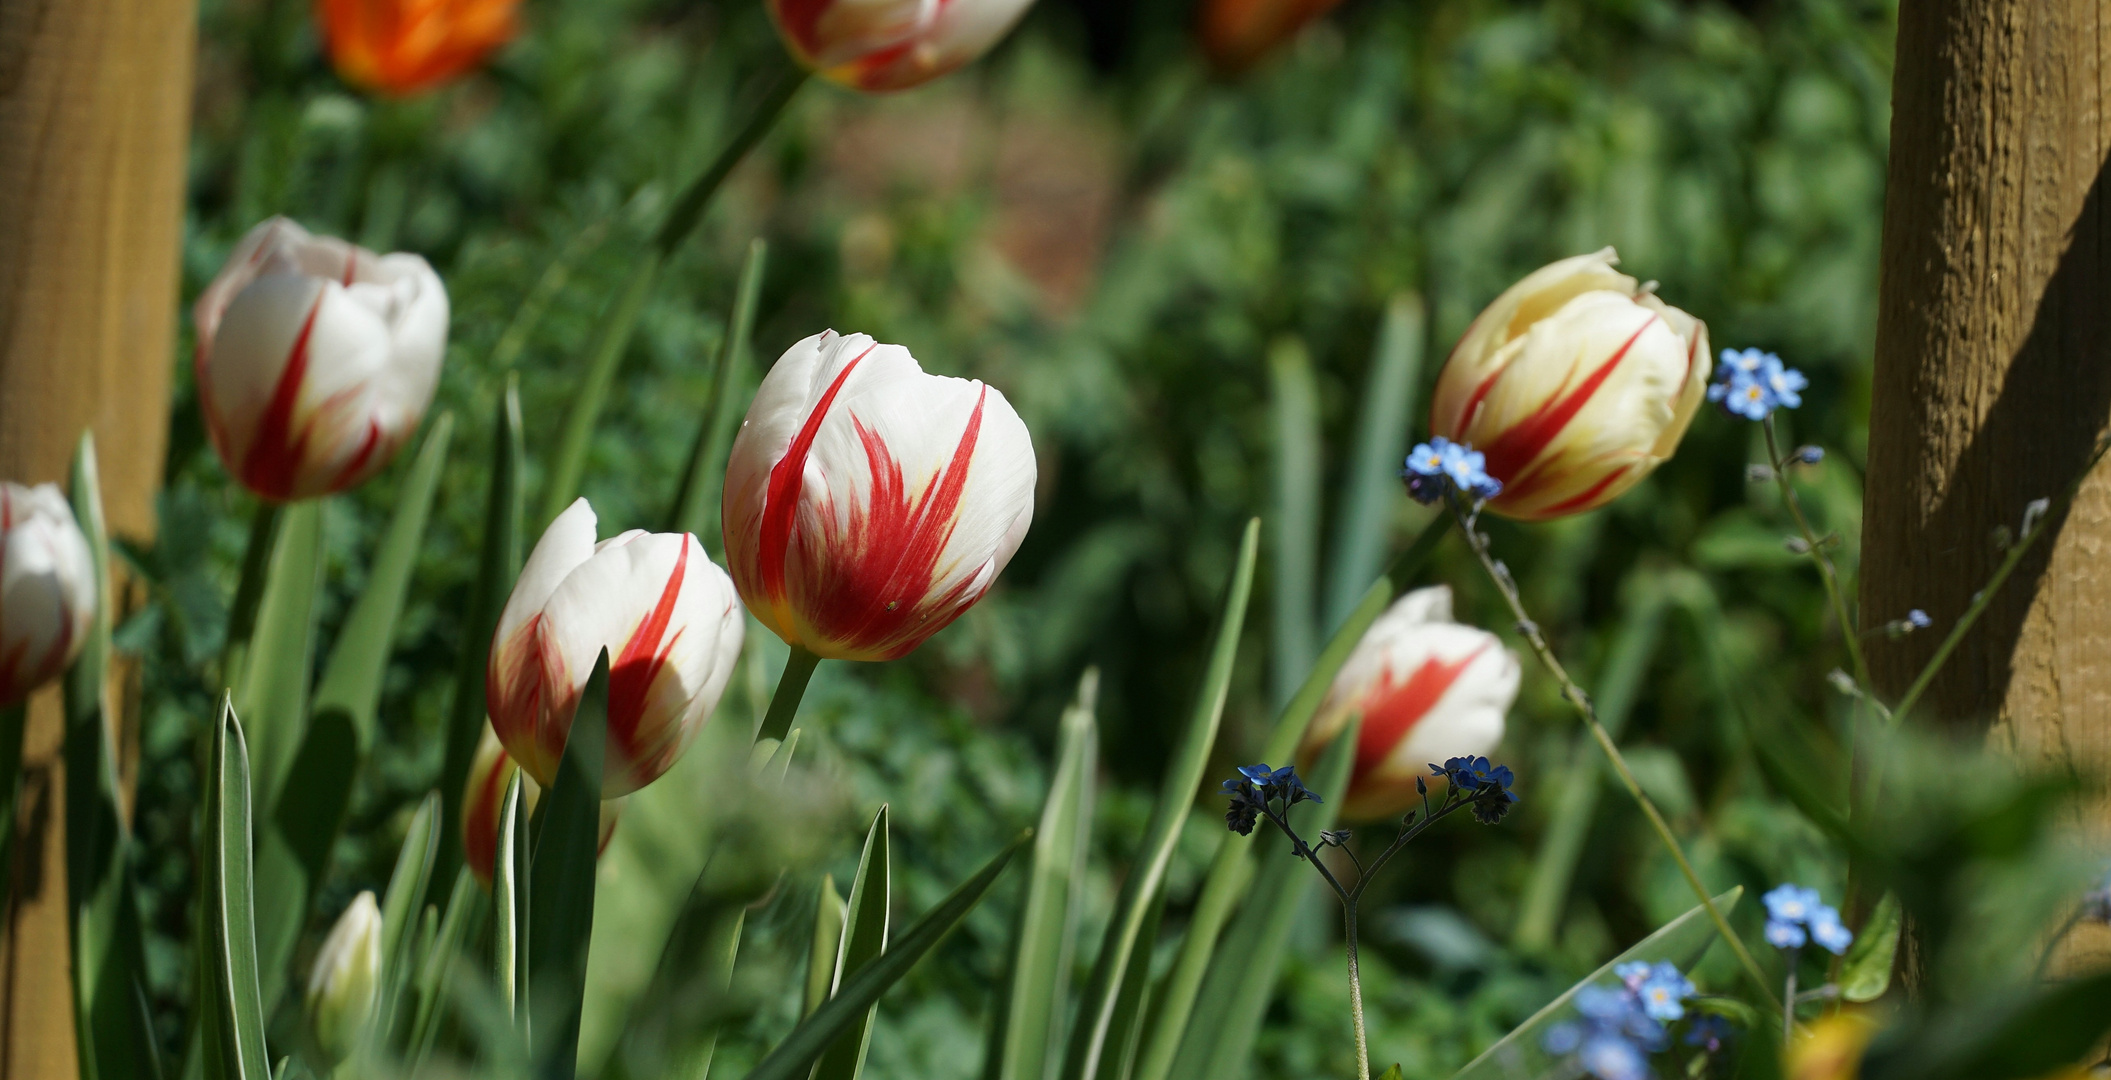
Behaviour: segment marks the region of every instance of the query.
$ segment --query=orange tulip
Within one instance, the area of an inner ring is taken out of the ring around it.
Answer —
[[[345,80],[377,92],[401,96],[420,93],[461,76],[515,35],[518,0],[316,0],[315,12],[333,65]]]
[[[1287,40],[1306,24],[1335,6],[1340,0],[1205,0],[1201,10],[1200,33],[1202,46],[1212,64],[1220,71],[1234,73],[1246,69],[1279,44]]]

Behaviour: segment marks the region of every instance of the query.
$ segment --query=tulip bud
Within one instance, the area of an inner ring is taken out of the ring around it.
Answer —
[[[1205,0],[1201,7],[1200,38],[1205,53],[1219,72],[1234,73],[1245,70],[1308,23],[1338,4],[1340,0]]]
[[[1520,670],[1517,658],[1492,633],[1453,621],[1449,587],[1435,586],[1410,592],[1374,621],[1340,670],[1306,734],[1299,756],[1306,768],[1355,715],[1363,718],[1342,816],[1349,820],[1373,820],[1398,814],[1418,803],[1417,780],[1429,776],[1429,766],[1451,758],[1487,755],[1502,739],[1505,715],[1519,688]]]
[[[1449,356],[1432,399],[1431,432],[1486,454],[1486,472],[1504,486],[1488,507],[1510,518],[1546,520],[1599,507],[1626,491],[1672,454],[1705,395],[1710,366],[1705,325],[1612,268],[1617,258],[1610,247],[1543,267],[1504,292],[1477,317]]]
[[[831,659],[884,660],[904,656],[982,597],[1018,547],[1031,521],[1037,467],[1027,429],[1001,393],[981,382],[927,375],[905,348],[827,331],[794,344],[764,378],[730,453],[722,510],[728,564],[750,612],[785,641]]]
[[[745,630],[733,584],[691,535],[627,532],[596,545],[594,511],[582,497],[551,523],[526,562],[498,622],[487,669],[487,703],[493,728],[509,755],[543,786],[553,783],[580,696],[602,649],[610,655],[607,750],[601,797],[612,799],[650,783],[673,765],[717,703],[738,660]]]
[[[210,438],[227,468],[249,489],[268,500],[287,501],[344,490],[379,472],[417,428],[432,400],[446,343],[450,309],[444,285],[422,257],[400,253],[380,256],[337,239],[314,236],[286,218],[273,218],[252,229],[195,304],[196,382]]]
[[[344,80],[366,89],[393,95],[410,95],[449,82],[476,67],[488,54],[514,37],[516,0],[331,0],[316,0],[315,13],[332,64]]]
[[[830,80],[859,91],[880,92],[912,88],[970,63],[995,45],[1023,15],[1033,0],[770,0],[769,8],[783,40],[799,61]]]
[[[382,918],[373,891],[362,891],[345,910],[321,945],[310,975],[304,1001],[310,1039],[325,1068],[344,1060],[356,1047],[376,1007],[382,956]]]
[[[488,722],[483,729],[466,784],[462,809],[462,839],[465,862],[480,885],[490,888],[498,845],[498,832],[505,791],[519,768],[505,750]],[[597,853],[606,853],[628,796],[601,801]],[[532,777],[523,776],[519,827],[524,828],[538,802],[541,788]]]
[[[18,703],[37,688],[61,674],[80,652],[89,633],[98,600],[92,555],[65,497],[50,483],[30,487],[0,481],[0,708]]]

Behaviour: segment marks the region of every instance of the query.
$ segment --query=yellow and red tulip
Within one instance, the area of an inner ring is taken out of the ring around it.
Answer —
[[[1306,734],[1298,759],[1307,773],[1321,751],[1355,715],[1363,718],[1342,815],[1348,820],[1374,820],[1398,814],[1419,802],[1416,780],[1430,780],[1430,764],[1491,753],[1502,739],[1506,714],[1519,688],[1520,670],[1517,658],[1492,633],[1453,621],[1449,587],[1435,586],[1407,593],[1373,623],[1343,665]]]
[[[287,218],[272,218],[251,230],[193,307],[197,340],[194,367],[201,405],[212,442],[229,471],[257,495],[277,502],[329,494],[354,486],[381,470],[415,431],[432,401],[446,345],[450,309],[444,284],[422,257],[411,254],[378,255],[337,239],[313,235]]]
[[[1596,508],[1623,493],[1670,457],[1704,398],[1710,370],[1706,326],[1616,270],[1613,248],[1544,266],[1505,291],[1477,317],[1447,359],[1432,400],[1431,433],[1484,453],[1486,472],[1504,486],[1488,507],[1506,517],[1543,521]]]
[[[518,0],[316,0],[315,13],[331,63],[345,80],[363,88],[397,96],[416,94],[457,78],[478,66],[489,54],[515,36]]]
[[[91,552],[65,497],[50,483],[29,487],[11,482],[0,482],[0,708],[18,703],[36,689],[60,675],[79,654],[89,634],[98,599]]]
[[[851,88],[873,93],[915,87],[970,63],[994,46],[1021,18],[1033,0],[770,0],[769,8],[781,36],[796,58],[825,78]]]
[[[884,660],[902,657],[981,598],[1015,552],[1031,523],[1037,467],[1028,431],[1001,392],[980,382],[926,374],[905,348],[827,331],[798,342],[779,359],[760,387],[730,453],[722,512],[728,565],[750,612],[785,641],[828,659]]]
[[[610,800],[648,784],[673,765],[718,702],[739,656],[745,629],[732,583],[690,534],[650,534],[637,529],[596,544],[596,518],[586,499],[578,499],[552,522],[527,560],[496,627],[487,673],[487,703],[493,729],[509,755],[541,785],[552,784],[584,686],[602,649],[610,654],[607,749],[601,797]]]

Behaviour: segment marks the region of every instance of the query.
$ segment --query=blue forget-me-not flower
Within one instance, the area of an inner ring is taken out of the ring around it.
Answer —
[[[1784,883],[1765,894],[1762,899],[1768,914],[1765,935],[1768,942],[1778,948],[1797,948],[1812,941],[1836,955],[1843,954],[1853,941],[1854,934],[1843,925],[1837,910],[1824,904],[1817,890]]]
[[[1425,504],[1436,503],[1450,490],[1454,489],[1477,500],[1492,498],[1500,493],[1503,484],[1485,472],[1485,454],[1442,437],[1433,437],[1429,442],[1417,445],[1408,456],[1402,473],[1412,497]]]
[[[1598,1080],[1644,1080],[1651,1075],[1647,1056],[1664,1048],[1669,1041],[1665,1023],[1685,1016],[1684,1001],[1695,992],[1692,984],[1672,963],[1635,961],[1613,969],[1620,982],[1618,987],[1591,985],[1580,989],[1572,1000],[1579,1018],[1550,1027],[1541,1044],[1549,1053],[1571,1057],[1575,1066]]]
[[[1732,415],[1755,421],[1764,420],[1775,408],[1797,408],[1802,402],[1800,392],[1808,388],[1808,380],[1799,370],[1785,366],[1778,355],[1755,349],[1727,350],[1722,352],[1715,382],[1708,389],[1706,397]]]

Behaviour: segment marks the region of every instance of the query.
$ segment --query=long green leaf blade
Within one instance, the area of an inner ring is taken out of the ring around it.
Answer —
[[[1169,1074],[1182,1080],[1236,1080],[1250,1064],[1252,1047],[1276,984],[1283,950],[1304,898],[1318,881],[1284,843],[1265,844],[1253,879],[1256,884],[1205,976],[1191,1022]],[[1330,827],[1348,782],[1360,721],[1354,721],[1327,747],[1313,771],[1311,786],[1324,800],[1306,811],[1297,826],[1308,836]]]
[[[346,618],[326,662],[315,692],[314,707],[317,714],[330,707],[342,708],[351,720],[363,749],[373,743],[375,718],[398,618],[403,606],[453,435],[454,415],[444,412],[436,418],[401,485],[393,515],[370,565],[367,583]]]
[[[251,875],[251,803],[250,772],[244,738],[231,698],[224,697],[210,752],[206,813],[206,915],[214,1028],[226,1080],[269,1080],[271,1069],[266,1050],[255,941],[254,896]]]
[[[456,967],[462,962],[465,948],[478,925],[481,910],[479,890],[474,877],[466,867],[459,870],[431,951],[424,959],[415,980],[416,1009],[408,1043],[408,1057],[414,1071],[425,1061],[432,1051],[443,1016],[443,1003],[448,1000]]]
[[[883,803],[869,828],[844,913],[844,924],[831,983],[831,996],[845,981],[878,959],[886,951],[891,901],[891,862],[887,808]],[[857,1080],[867,1052],[877,1004],[836,1038],[813,1069],[812,1080]]]
[[[1365,586],[1382,568],[1386,538],[1402,490],[1399,477],[1406,451],[1425,339],[1424,309],[1419,295],[1409,292],[1396,295],[1388,305],[1367,378],[1354,449],[1344,469],[1342,508],[1329,563],[1323,626],[1333,627],[1352,612]]]
[[[441,846],[436,878],[449,881],[461,863],[461,799],[485,716],[485,681],[490,644],[499,616],[521,566],[523,440],[517,376],[510,373],[494,413],[489,487],[477,578],[468,600],[455,689],[447,720],[443,765],[438,787],[443,801]]]
[[[730,423],[734,377],[746,361],[767,258],[767,242],[759,237],[750,242],[739,278],[724,340],[719,352],[709,396],[667,516],[664,531],[693,533],[714,538],[716,531],[708,528],[710,512],[717,501],[713,480],[722,481],[723,469],[720,464]]]
[[[906,932],[889,950],[847,980],[829,1001],[804,1020],[748,1074],[746,1080],[792,1080],[803,1075],[833,1041],[870,1008],[977,905],[1019,849],[1031,841],[1031,830],[1025,830],[973,877],[958,887]]]
[[[341,708],[321,712],[311,721],[291,766],[276,806],[259,827],[255,858],[257,895],[265,899],[258,913],[258,940],[261,986],[267,1013],[275,1008],[288,983],[288,965],[314,904],[351,799],[360,745],[351,720]]]
[[[122,818],[107,699],[111,612],[109,540],[100,497],[99,474],[92,434],[84,432],[78,443],[71,470],[70,494],[74,515],[88,543],[97,604],[87,639],[64,684],[65,721],[67,878],[80,1070],[88,1080],[145,1080],[153,1074],[149,1031],[141,1029],[133,998],[135,985],[145,979],[143,939],[129,865],[130,834]]]
[[[523,810],[523,772],[514,770],[501,801],[495,845],[492,892],[493,946],[493,981],[510,1018],[519,1018],[519,990],[525,969],[524,950],[526,888],[525,825]]]
[[[991,1052],[997,1057],[995,1080],[1044,1080],[1060,1064],[1055,1053],[1067,1003],[1090,840],[1098,760],[1095,710],[1098,674],[1095,668],[1081,678],[1077,698],[1061,719],[1058,761],[1039,820],[1006,1002],[1006,1017]]]
[[[810,948],[806,986],[802,999],[801,1017],[809,1016],[829,999],[836,985],[836,959],[839,954],[846,917],[846,902],[837,890],[832,875],[825,875],[818,891],[816,918]]]
[[[1270,695],[1276,703],[1285,700],[1316,657],[1316,608],[1320,515],[1321,459],[1319,401],[1310,358],[1301,341],[1289,337],[1276,343],[1269,355],[1274,419],[1273,579]]]
[[[233,702],[239,715],[247,717],[246,727],[252,751],[256,806],[272,807],[305,733],[316,631],[317,603],[323,573],[322,500],[307,500],[287,506],[282,512],[257,613],[256,627]]]
[[[609,656],[604,648],[597,659],[574,714],[555,782],[537,812],[543,818],[531,854],[528,961],[539,1076],[562,1078],[574,1076],[593,912],[608,712]]]
[[[628,347],[642,309],[656,282],[662,254],[647,248],[634,262],[631,277],[613,300],[596,336],[582,377],[576,382],[556,453],[546,474],[544,495],[536,524],[547,525],[577,496],[591,442],[617,369]]]
[[[1716,939],[1716,931],[1703,906],[1696,906],[1635,944],[1560,995],[1456,1073],[1452,1080],[1503,1080],[1516,1075],[1542,1075],[1553,1065],[1553,1058],[1541,1048],[1546,1029],[1570,1015],[1570,1002],[1583,987],[1596,983],[1610,985],[1617,980],[1612,973],[1617,966],[1633,961],[1669,961],[1683,969],[1690,968]],[[1738,903],[1743,891],[1740,885],[1713,898],[1718,908],[1727,913]]]
[[[386,1035],[398,1028],[399,1008],[412,966],[417,920],[429,885],[439,845],[438,824],[440,809],[437,793],[428,793],[412,817],[382,900],[382,968],[379,980],[382,998],[376,1030]]]
[[[1211,655],[1184,738],[1170,761],[1138,858],[1125,880],[1091,980],[1082,999],[1062,1073],[1066,1080],[1096,1080],[1101,1076],[1118,1004],[1118,991],[1134,958],[1150,908],[1162,887],[1179,832],[1191,810],[1214,743],[1235,662],[1257,559],[1260,522],[1256,519],[1247,523]]]
[[[1155,1015],[1133,1075],[1136,1080],[1163,1080],[1170,1073],[1204,978],[1217,949],[1218,939],[1240,898],[1245,895],[1254,871],[1247,838],[1225,831],[1171,969],[1159,992]]]
[[[1135,957],[1128,969],[1116,998],[1115,1019],[1108,1036],[1108,1048],[1102,1073],[1114,1080],[1127,1080],[1135,1061],[1147,1014],[1152,1007],[1149,1000],[1151,987],[1150,970],[1167,897],[1166,890],[1160,889],[1153,901],[1136,944]]]

